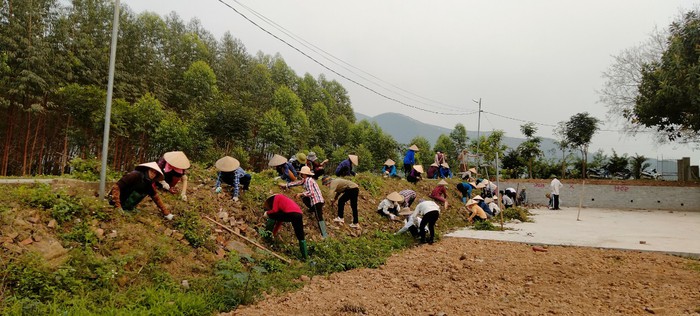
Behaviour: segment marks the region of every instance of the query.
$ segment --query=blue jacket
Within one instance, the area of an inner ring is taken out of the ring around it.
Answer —
[[[384,165],[382,169],[382,174],[384,174],[388,169],[389,173],[390,178],[391,177],[395,177],[396,175],[396,167],[395,165],[389,166]]]
[[[355,176],[355,172],[352,169],[352,163],[350,159],[346,159],[341,162],[337,167],[335,171],[336,176],[342,177],[343,176]]]
[[[411,165],[415,164],[415,153],[414,151],[409,149],[406,153],[405,157],[404,158],[404,164],[411,164]]]

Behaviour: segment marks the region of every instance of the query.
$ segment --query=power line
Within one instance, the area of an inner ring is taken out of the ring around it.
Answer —
[[[249,22],[257,27],[264,32],[285,44],[322,67],[331,72],[373,93],[386,99],[405,106],[422,111],[435,114],[444,115],[468,115],[471,114],[466,112],[456,113],[451,113],[431,110],[416,106],[397,99],[380,92],[366,85],[344,75],[326,65],[290,43],[269,31],[229,4],[221,0],[216,0],[224,5],[238,14]]]

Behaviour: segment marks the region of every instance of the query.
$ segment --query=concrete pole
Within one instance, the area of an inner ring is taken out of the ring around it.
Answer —
[[[112,96],[113,90],[116,53],[119,24],[119,20],[120,0],[114,0],[114,12],[111,47],[109,67],[108,84],[107,92],[105,116],[102,152],[101,166],[99,190],[99,198],[102,199],[105,197],[105,190],[106,176],[108,152],[111,115]]]
[[[482,100],[483,99],[479,98],[479,101],[473,100],[471,100],[479,104],[478,118],[477,139],[477,146],[476,150],[477,160],[477,171],[479,170],[480,166],[479,145],[480,147],[480,118],[482,110]]]

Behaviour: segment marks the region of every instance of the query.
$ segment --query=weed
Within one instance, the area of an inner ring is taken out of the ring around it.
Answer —
[[[487,230],[491,231],[492,230],[496,230],[496,228],[490,221],[486,220],[481,220],[483,221],[476,221],[473,226],[473,229],[478,230]]]
[[[89,248],[93,245],[98,243],[97,237],[90,226],[85,222],[83,221],[72,227],[70,231],[62,236],[66,240],[76,242],[85,248]]]
[[[46,209],[48,209],[52,207],[59,196],[51,189],[50,185],[46,184],[38,184],[29,186],[23,185],[18,188],[16,193],[21,201],[25,204],[30,207],[40,207]]]
[[[51,208],[51,215],[58,223],[62,223],[70,221],[76,213],[81,213],[82,207],[71,198],[69,197],[57,199]]]
[[[191,246],[197,248],[204,245],[207,241],[210,234],[210,230],[207,226],[203,225],[198,214],[194,211],[186,210],[176,217],[174,225],[176,228],[183,232],[185,239],[189,242]]]
[[[101,165],[101,161],[97,159],[83,159],[76,157],[70,161],[71,172],[70,173],[71,177],[75,178],[79,180],[88,181],[98,181],[100,178]]]
[[[381,191],[382,183],[382,179],[383,178],[367,174],[359,174],[356,178],[357,183],[373,197],[379,197]]]
[[[520,207],[512,207],[504,210],[503,211],[503,215],[505,220],[509,220],[514,219],[520,220],[522,222],[527,222],[531,221],[529,217],[531,215],[528,211],[527,209]]]
[[[369,236],[365,236],[354,238],[327,239],[323,241],[310,243],[309,251],[312,256],[312,260],[316,262],[315,267],[316,272],[322,274],[351,270],[351,269],[364,267],[371,268],[376,268],[385,263],[386,259],[393,251],[404,248],[413,243],[412,240],[408,239],[388,233],[377,231]]]

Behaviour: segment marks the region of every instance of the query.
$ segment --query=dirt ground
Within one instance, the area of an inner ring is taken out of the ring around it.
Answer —
[[[496,315],[569,315],[654,314],[669,315],[700,314],[700,261],[661,254],[576,247],[548,247],[546,252],[534,251],[532,246],[518,243],[451,238],[447,237],[432,245],[422,245],[393,256],[380,269],[361,269],[311,279],[301,290],[278,297],[270,297],[253,306],[245,306],[226,315]]]

